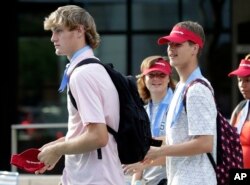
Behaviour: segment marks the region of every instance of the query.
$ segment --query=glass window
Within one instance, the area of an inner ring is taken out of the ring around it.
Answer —
[[[214,5],[217,9],[217,10],[212,6],[211,1],[207,0],[200,1],[195,3],[194,1],[184,0],[183,1],[183,6],[182,4],[183,12],[183,20],[191,20],[196,21],[203,25],[207,28],[213,28],[215,19],[215,13],[218,15],[221,15],[221,19],[222,27],[225,28],[230,28],[230,1],[222,1],[224,2],[222,5],[221,11],[218,9],[221,3],[221,1],[215,1]],[[217,6],[216,3],[220,3]],[[219,12],[215,12],[216,11],[217,11]]]
[[[23,13],[19,13],[18,17],[20,25],[19,27],[19,31],[21,35],[34,35],[36,33],[40,33],[45,34],[45,32],[43,28],[43,23],[46,13],[44,12],[38,12],[32,16],[31,17],[30,12],[21,12]]]
[[[135,0],[132,6],[132,26],[133,30],[147,30],[166,29],[170,29],[178,20],[178,10],[177,1],[164,1],[160,0],[148,1],[141,1]]]
[[[54,53],[54,49],[53,44],[50,43],[49,38],[45,37],[38,38],[32,37],[20,37],[19,40],[19,78],[18,85],[19,89],[18,93],[19,109],[20,115],[19,119],[20,123],[29,119],[29,122],[37,123],[46,122],[64,122],[67,118],[59,113],[63,111],[59,108],[62,102],[59,95],[57,90],[60,79],[60,65],[58,57]]]
[[[224,6],[223,6],[221,14],[222,14],[222,20],[223,28],[231,29],[231,14],[232,10],[231,12],[230,2],[231,2],[230,0],[226,0],[225,2],[224,0]]]
[[[91,14],[95,20],[97,26],[97,30],[100,31],[125,31],[126,29],[127,24],[126,17],[126,4],[122,3],[117,3],[119,2],[113,3],[106,3],[108,2],[102,3],[95,3],[91,1],[91,3],[86,3],[86,6],[84,6]]]
[[[211,18],[212,12],[213,14],[210,1],[205,0],[198,2],[198,0],[195,4],[193,1],[184,0],[183,3],[182,7],[183,9],[183,20],[190,20],[199,22],[202,25],[206,24],[206,27],[211,28],[213,25],[213,19]]]
[[[96,49],[95,53],[97,57],[99,57],[102,62],[105,63],[111,63],[114,65],[115,69],[119,71],[124,74],[126,74],[127,69],[126,62],[126,47],[127,47],[126,43],[126,39],[125,35],[101,35],[101,42],[100,47]]]
[[[166,56],[167,54],[166,50],[166,46],[159,46],[157,43],[157,41],[159,37],[158,35],[134,35],[132,41],[132,50],[133,54],[132,63],[132,74],[135,75],[139,74],[140,72],[140,66],[143,59],[151,55],[161,55]]]

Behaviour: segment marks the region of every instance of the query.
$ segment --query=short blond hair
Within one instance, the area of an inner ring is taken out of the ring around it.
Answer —
[[[69,30],[73,30],[77,28],[79,25],[83,25],[85,32],[86,42],[94,49],[98,47],[100,43],[100,37],[96,30],[96,25],[94,20],[92,16],[84,9],[78,6],[74,5],[65,5],[67,6],[62,6],[60,7],[49,15],[49,16],[45,18],[44,23],[44,29],[46,30],[50,30],[54,28],[60,27],[62,26],[68,28]]]

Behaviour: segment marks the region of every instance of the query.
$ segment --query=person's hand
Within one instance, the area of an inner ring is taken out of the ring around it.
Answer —
[[[152,164],[156,158],[157,159],[159,157],[160,157],[164,156],[162,155],[163,151],[162,153],[162,147],[150,147],[150,149],[147,153],[143,161],[143,164]]]
[[[55,145],[51,145],[43,146],[41,151],[38,155],[39,162],[40,161],[42,162],[46,165],[43,168],[35,172],[35,174],[41,174],[48,170],[52,170],[55,166],[61,157],[61,155],[57,154],[55,149],[56,145],[55,143]]]
[[[42,168],[36,171],[35,172],[36,175],[45,173],[47,170],[49,171],[53,169],[55,166],[55,164],[51,166],[45,166]]]
[[[144,170],[144,166],[143,163],[139,162],[137,163],[130,164],[126,165],[123,165],[123,168],[124,174],[128,174],[127,175],[136,173],[141,171]]]

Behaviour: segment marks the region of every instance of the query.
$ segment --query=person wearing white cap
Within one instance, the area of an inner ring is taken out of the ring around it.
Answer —
[[[167,59],[161,56],[156,55],[147,57],[142,61],[141,66],[141,74],[137,75],[137,81],[138,89],[140,96],[145,103],[145,108],[147,112],[150,119],[151,125],[151,132],[153,137],[159,139],[165,140],[166,130],[165,131],[166,115],[167,110],[168,112],[169,105],[173,95],[173,91],[175,87],[175,84],[171,76],[172,70],[170,65]],[[125,173],[133,173],[132,180],[132,185],[167,185],[166,171],[165,162],[165,157],[164,157],[149,164],[138,163],[127,165],[124,168]]]
[[[209,82],[202,74],[199,65],[199,58],[205,42],[205,34],[201,25],[196,22],[190,21],[184,21],[176,24],[169,35],[162,37],[158,40],[158,45],[167,44],[167,51],[171,66],[175,68],[179,76],[180,80],[177,85],[167,114],[166,123],[166,145],[162,145],[161,147],[151,147],[144,160],[144,163],[149,163],[159,157],[166,156],[166,161],[168,185],[217,185],[216,173],[206,153],[211,153],[216,162],[216,141],[217,137],[216,128],[216,123],[217,111],[213,93],[209,88],[201,83],[196,83],[189,87],[186,96],[186,105],[184,108],[183,99],[184,91],[189,85],[193,81],[197,79],[201,79],[211,86]]]
[[[237,105],[232,113],[230,120],[230,123],[237,128],[237,132],[239,133],[240,137],[240,141],[242,146],[243,156],[243,167],[249,169],[250,167],[250,114],[249,108],[250,92],[250,54],[249,54],[244,58],[246,59],[242,59],[237,69],[229,73],[228,76],[231,77],[236,76],[238,81],[238,88],[244,99]]]

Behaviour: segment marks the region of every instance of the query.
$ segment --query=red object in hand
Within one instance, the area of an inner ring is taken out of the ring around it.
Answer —
[[[31,148],[27,150],[26,150],[19,154],[15,154],[11,156],[11,161],[9,162],[13,165],[17,166],[17,167],[30,173],[33,173],[38,170],[44,167],[45,166],[44,163],[40,162],[37,157],[40,152],[41,151],[35,148]]]

